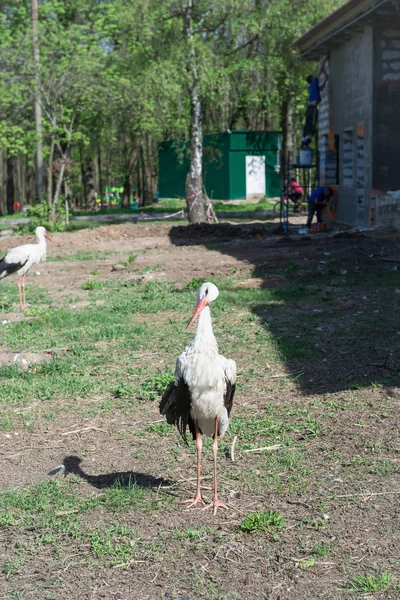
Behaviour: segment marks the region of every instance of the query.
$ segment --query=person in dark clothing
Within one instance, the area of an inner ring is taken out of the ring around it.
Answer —
[[[309,75],[306,80],[309,85],[308,91],[309,97],[309,101],[306,112],[306,118],[303,132],[302,141],[303,147],[307,147],[310,143],[315,132],[318,115],[318,106],[321,101],[321,92],[324,88],[328,80],[328,75],[325,70],[326,59],[321,63],[319,71],[317,76]],[[322,86],[320,84],[320,78],[323,72],[325,76]]]
[[[313,217],[316,212],[317,216],[317,231],[320,231],[322,219],[322,210],[328,203],[334,194],[334,190],[330,187],[326,186],[320,186],[314,190],[308,198],[308,211],[307,228],[310,229]]]

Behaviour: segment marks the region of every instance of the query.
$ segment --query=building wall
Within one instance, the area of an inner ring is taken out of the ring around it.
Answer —
[[[331,127],[334,133],[339,135],[339,189],[337,213],[337,220],[360,226],[368,225],[370,208],[372,151],[372,111],[373,89],[373,27],[366,27],[362,32],[354,35],[338,47],[333,47],[330,56],[330,83],[329,90]]]
[[[329,79],[321,93],[321,102],[319,106],[318,140],[319,156],[319,171],[320,181],[322,185],[338,185],[338,150],[335,143],[336,141],[334,133],[332,129],[331,116],[330,84]],[[330,64],[328,60],[325,64],[325,69],[329,77],[330,69]]]
[[[230,199],[237,199],[246,198],[246,156],[252,155],[265,157],[266,178],[266,197],[271,198],[280,197],[281,184],[280,167],[280,134],[276,132],[236,131],[228,135],[230,143],[229,161]]]
[[[225,200],[246,198],[246,155],[265,156],[266,174],[266,197],[276,197],[280,195],[281,182],[279,169],[280,163],[280,134],[276,132],[234,131],[216,134],[206,135],[203,140],[203,180],[208,196],[212,199]],[[159,156],[159,192],[161,198],[176,197],[185,197],[185,186],[186,178],[189,168],[189,151],[188,142],[178,144],[167,140],[160,145]]]
[[[394,18],[391,26],[374,25],[374,76],[373,99],[374,103],[373,116],[374,144],[374,159],[372,173],[372,187],[386,191],[400,190],[399,146],[400,142],[400,18]]]

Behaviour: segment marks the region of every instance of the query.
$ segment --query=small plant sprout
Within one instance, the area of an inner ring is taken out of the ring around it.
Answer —
[[[250,513],[244,518],[238,527],[238,530],[248,533],[255,534],[253,533],[271,532],[275,529],[283,528],[285,524],[285,520],[284,516],[280,514],[273,509],[266,511],[262,510]]]

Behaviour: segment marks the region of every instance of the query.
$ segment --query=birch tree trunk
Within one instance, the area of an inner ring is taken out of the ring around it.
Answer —
[[[281,174],[282,178],[282,182],[284,185],[286,178],[286,170],[288,153],[290,153],[292,162],[294,161],[293,130],[293,107],[292,98],[289,90],[286,90],[281,105],[281,120],[282,142],[281,150],[282,154],[282,160],[281,162],[282,170]]]
[[[207,209],[202,189],[202,147],[203,143],[202,120],[202,107],[199,89],[198,72],[196,62],[196,55],[195,42],[193,30],[193,0],[181,1],[183,24],[183,33],[188,45],[187,66],[189,78],[191,110],[190,143],[191,154],[189,171],[186,180],[186,199],[189,219],[189,223],[193,224],[198,223],[203,223],[207,221]]]
[[[55,142],[54,139],[54,135],[51,135],[50,150],[48,161],[48,171],[47,188],[48,204],[50,210],[52,205],[53,199],[53,171],[54,149]]]
[[[38,202],[41,202],[43,190],[43,151],[42,147],[43,143],[42,122],[42,110],[40,84],[40,54],[39,47],[38,24],[38,0],[31,0],[32,10],[32,22],[33,44],[34,65],[35,87],[35,97],[34,102],[36,133],[36,174],[37,196]]]
[[[0,215],[3,216],[7,214],[6,178],[5,159],[5,151],[0,149]]]
[[[66,163],[66,157],[62,155],[60,169],[57,181],[54,198],[53,203],[51,208],[52,220],[53,226],[57,220],[57,207],[60,197],[61,193],[62,185],[64,178]]]

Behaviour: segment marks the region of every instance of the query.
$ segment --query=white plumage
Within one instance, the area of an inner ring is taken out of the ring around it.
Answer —
[[[188,326],[198,317],[198,323],[195,337],[176,360],[175,381],[167,388],[160,405],[160,412],[166,415],[168,423],[176,425],[185,438],[187,425],[196,440],[198,459],[197,493],[191,502],[195,504],[202,501],[200,493],[200,470],[201,434],[214,437],[214,498],[212,503],[215,512],[218,507],[226,507],[218,500],[216,474],[217,438],[224,435],[229,425],[229,415],[232,407],[236,381],[236,362],[219,354],[218,347],[213,331],[209,303],[216,299],[219,293],[218,289],[213,283],[205,283],[199,288],[197,296],[196,309]]]
[[[20,309],[25,308],[25,277],[34,264],[38,264],[45,261],[47,248],[46,239],[53,241],[46,232],[44,227],[38,226],[35,231],[36,239],[37,244],[27,244],[15,247],[8,252],[0,261],[0,279],[1,279],[16,272],[18,276],[18,285],[20,304]]]

